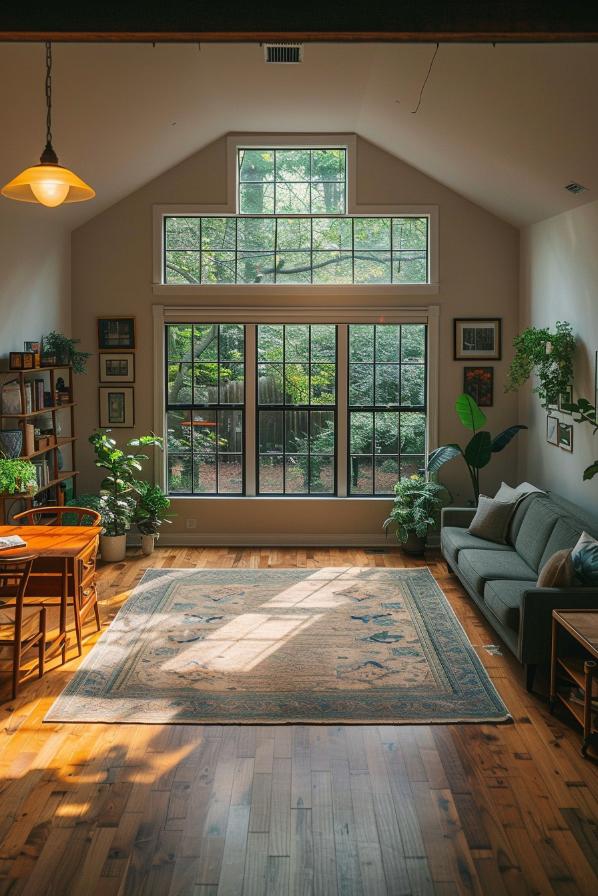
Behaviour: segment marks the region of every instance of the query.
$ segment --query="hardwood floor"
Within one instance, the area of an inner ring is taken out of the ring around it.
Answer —
[[[580,896],[598,893],[598,767],[579,756],[580,734],[560,717],[550,717],[544,700],[525,692],[521,667],[508,655],[493,655],[483,647],[498,640],[436,555],[427,561],[451,602],[515,720],[515,725],[196,727],[41,724],[45,712],[79,663],[77,658],[24,686],[17,700],[0,703],[0,893],[31,896],[155,894],[159,896],[240,896],[424,894],[528,894]],[[135,555],[126,563],[101,568],[101,607],[107,625],[147,566],[270,567],[368,565],[402,566],[407,564],[400,552],[370,553],[359,550],[161,549],[150,558]],[[86,654],[96,637],[85,640]]]

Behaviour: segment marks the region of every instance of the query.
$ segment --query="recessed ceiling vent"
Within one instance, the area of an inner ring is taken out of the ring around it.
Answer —
[[[269,43],[264,44],[265,63],[277,64],[297,64],[303,62],[303,44],[299,43],[283,42]]]
[[[569,182],[564,188],[573,194],[578,194],[584,192],[588,190],[588,188],[576,182]]]

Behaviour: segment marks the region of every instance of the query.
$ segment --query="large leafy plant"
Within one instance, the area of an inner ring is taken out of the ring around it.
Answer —
[[[566,393],[573,378],[573,358],[576,346],[576,340],[569,323],[557,321],[554,331],[544,328],[529,327],[514,338],[515,354],[507,375],[506,391],[517,391],[534,373],[539,381],[534,388],[544,406],[557,403],[560,396]]]
[[[437,522],[438,512],[443,505],[443,498],[446,493],[445,488],[438,483],[418,475],[398,480],[394,488],[395,494],[393,506],[388,517],[383,524],[386,531],[390,528],[394,528],[397,539],[402,544],[408,541],[409,535],[413,533],[421,538],[425,538],[429,529]]]
[[[473,398],[466,394],[461,394],[456,401],[455,408],[460,421],[466,428],[473,432],[473,436],[464,448],[454,443],[440,447],[429,455],[427,469],[430,474],[435,474],[446,463],[456,457],[461,456],[466,464],[473,488],[475,504],[477,505],[480,493],[480,470],[489,464],[494,454],[503,450],[517,434],[520,430],[528,428],[519,424],[509,427],[494,438],[484,428],[487,422],[486,417]]]
[[[136,498],[141,484],[137,479],[137,474],[142,471],[144,462],[149,459],[147,454],[129,452],[128,448],[149,447],[163,447],[163,439],[152,434],[129,440],[124,449],[119,448],[110,434],[110,430],[97,430],[89,438],[96,456],[95,465],[106,472],[100,486],[100,503],[99,510],[106,536],[123,536],[130,527],[137,502]]]
[[[72,365],[74,372],[81,374],[86,373],[87,365],[87,360],[90,356],[90,353],[78,350],[77,346],[80,340],[67,337],[55,331],[53,331],[42,337],[42,353],[49,355],[55,355],[59,364],[64,363]]]

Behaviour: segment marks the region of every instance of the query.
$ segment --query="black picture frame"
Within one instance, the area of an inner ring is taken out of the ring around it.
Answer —
[[[107,351],[130,351],[135,350],[135,317],[104,317],[98,318],[98,346],[100,350]]]
[[[559,446],[559,418],[551,414],[547,415],[546,428],[546,439],[547,443],[557,447]]]
[[[569,453],[573,453],[573,424],[566,424],[559,421],[558,431],[559,437],[559,447],[563,450]]]
[[[473,365],[463,367],[463,393],[472,397],[476,402],[479,407],[492,407],[494,395],[494,366]],[[477,373],[478,381],[474,378]]]
[[[480,317],[476,318],[453,318],[453,356],[454,360],[477,362],[485,360],[499,361],[502,357],[502,318]],[[479,350],[475,349],[468,351],[463,348],[463,340],[464,330],[489,330],[491,327],[494,331],[493,350],[484,351],[483,342]]]

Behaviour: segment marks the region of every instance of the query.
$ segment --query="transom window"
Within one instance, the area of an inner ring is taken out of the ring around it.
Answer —
[[[167,487],[171,495],[244,495],[246,482],[250,482],[249,494],[300,496],[332,495],[367,496],[391,495],[398,478],[413,474],[425,465],[427,442],[427,326],[422,323],[355,324],[208,323],[168,323],[165,336],[166,364]],[[246,341],[253,349],[246,355]],[[246,378],[252,387],[245,390]]]
[[[422,284],[429,282],[429,221],[427,216],[313,216],[301,217],[279,216],[174,216],[164,217],[164,282],[168,284],[216,285],[221,284]]]
[[[289,214],[309,215],[316,214],[346,214],[346,148],[282,148],[238,148],[238,210],[240,214],[260,215]]]

